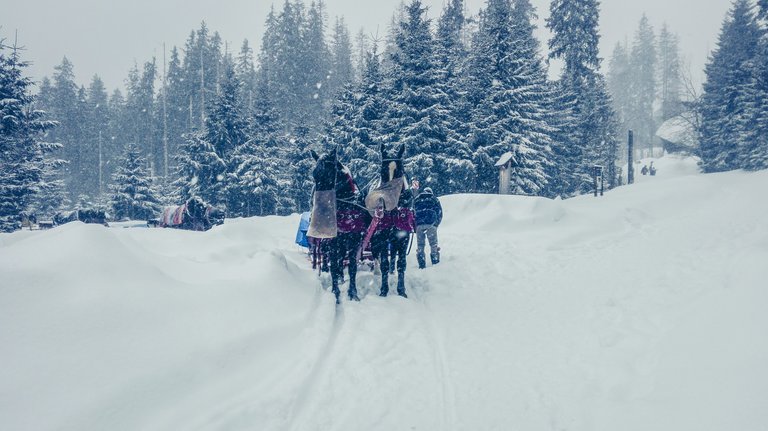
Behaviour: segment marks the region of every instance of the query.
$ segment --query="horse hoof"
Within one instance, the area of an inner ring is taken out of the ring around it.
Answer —
[[[350,301],[360,301],[360,299],[357,294],[350,294],[349,297]]]
[[[388,292],[386,291],[381,291],[379,295],[381,297],[386,297],[388,294]]]
[[[407,293],[406,295],[405,291],[400,291],[399,290],[398,295],[404,298],[408,298]]]

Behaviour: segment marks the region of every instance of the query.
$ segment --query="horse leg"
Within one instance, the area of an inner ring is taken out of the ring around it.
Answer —
[[[381,275],[381,285],[380,296],[384,297],[387,296],[389,289],[388,283],[389,267],[389,261],[388,242],[386,238],[378,237],[372,244],[372,251],[373,257],[379,259],[379,263]]]
[[[403,237],[397,237],[394,243],[397,255],[397,270],[398,274],[397,291],[400,296],[407,298],[405,290],[406,253],[407,255],[408,238],[407,234]]]
[[[345,253],[348,258],[349,285],[348,294],[350,300],[360,301],[358,296],[356,286],[357,260],[357,250],[361,243],[361,235],[352,233],[349,237],[345,245]]]
[[[332,282],[332,291],[335,296],[337,305],[340,303],[340,296],[339,281],[341,278],[341,274],[343,271],[343,254],[341,250],[341,242],[338,237],[331,240],[328,246],[328,254],[330,258],[330,270]]]

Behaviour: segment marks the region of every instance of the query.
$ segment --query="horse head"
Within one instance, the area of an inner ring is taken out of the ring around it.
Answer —
[[[380,171],[382,184],[389,182],[396,178],[402,178],[404,174],[403,156],[405,149],[405,145],[401,144],[398,146],[394,154],[388,153],[385,149],[383,143],[380,147],[381,159],[381,167]]]
[[[317,154],[314,150],[310,150],[310,153],[316,162],[316,165],[312,172],[316,191],[335,190],[337,181],[337,174],[344,168],[338,160],[337,148],[334,150],[321,156]]]

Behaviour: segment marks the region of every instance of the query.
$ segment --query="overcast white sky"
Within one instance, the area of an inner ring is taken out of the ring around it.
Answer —
[[[17,29],[19,44],[27,48],[25,58],[34,62],[29,71],[36,81],[50,74],[65,55],[73,62],[78,81],[85,85],[95,73],[100,75],[110,91],[123,83],[129,69],[136,62],[141,63],[156,55],[161,61],[163,44],[182,46],[190,31],[197,28],[203,20],[237,51],[244,37],[258,50],[271,0],[41,0],[0,0],[0,36],[11,42]],[[601,56],[607,61],[615,44],[628,37],[630,41],[642,13],[646,13],[657,30],[664,21],[681,38],[681,47],[697,80],[701,79],[701,72],[709,52],[715,45],[722,22],[731,0],[602,0],[601,15]],[[337,15],[344,16],[354,36],[361,27],[372,33],[378,28],[383,35],[400,0],[326,0],[329,22]],[[544,29],[544,18],[548,16],[549,0],[532,0],[539,13],[539,35],[545,48],[548,35]],[[429,8],[429,17],[436,20],[442,8],[443,0],[422,0]],[[469,13],[475,14],[486,0],[466,0]],[[283,0],[275,1],[276,10],[282,6]]]

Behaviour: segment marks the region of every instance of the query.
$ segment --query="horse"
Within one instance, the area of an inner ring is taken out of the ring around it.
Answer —
[[[332,290],[336,298],[336,304],[340,303],[339,283],[343,278],[344,260],[348,262],[349,283],[348,296],[351,301],[359,301],[356,284],[358,253],[366,227],[371,219],[361,203],[359,190],[348,168],[338,160],[337,149],[321,157],[313,150],[309,152],[317,164],[312,172],[314,183],[311,220],[307,235],[312,238],[325,240],[323,246],[329,255]]]
[[[390,264],[394,266],[396,261],[398,277],[397,282],[397,292],[399,296],[407,298],[405,286],[406,257],[410,234],[415,232],[415,217],[412,208],[413,196],[404,174],[403,157],[405,147],[402,143],[397,149],[394,155],[388,155],[382,144],[380,148],[381,158],[380,179],[370,185],[365,200],[366,207],[374,218],[366,238],[370,238],[371,250],[374,259],[379,259],[382,279],[381,283],[380,296],[387,297],[389,290],[388,277],[390,270]]]

